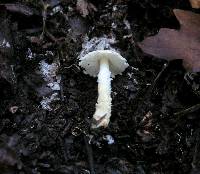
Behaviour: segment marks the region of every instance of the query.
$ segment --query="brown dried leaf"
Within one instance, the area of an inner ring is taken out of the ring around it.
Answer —
[[[181,27],[180,30],[161,28],[158,34],[147,38],[140,43],[139,42],[139,47],[146,53],[160,58],[163,59],[170,60],[179,59],[183,59],[183,64],[186,69],[195,72],[200,71],[200,15],[192,12],[176,9],[175,8],[174,13],[179,22]]]
[[[93,11],[97,11],[97,8],[91,3],[86,0],[77,0],[76,8],[80,13],[83,17],[86,17],[89,13]]]
[[[200,0],[189,0],[192,7],[193,8],[199,9],[200,7]]]

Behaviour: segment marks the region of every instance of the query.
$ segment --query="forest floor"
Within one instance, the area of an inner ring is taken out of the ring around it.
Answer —
[[[200,104],[200,75],[196,73],[187,73],[183,67],[181,59],[170,62],[146,55],[138,48],[137,43],[149,36],[154,35],[162,28],[170,28],[179,29],[179,23],[173,13],[173,9],[181,9],[193,11],[188,0],[170,0],[166,1],[146,0],[88,0],[79,0],[79,6],[76,0],[50,0],[46,1],[36,0],[22,0],[14,1],[2,0],[0,6],[0,174],[106,174],[200,174],[200,120],[199,116]],[[116,76],[112,81],[112,116],[108,128],[90,129],[91,119],[94,112],[97,98],[97,79],[85,74],[78,64],[78,57],[85,46],[93,39],[97,41],[101,37],[110,39],[112,47],[125,57],[130,66],[120,75]]]

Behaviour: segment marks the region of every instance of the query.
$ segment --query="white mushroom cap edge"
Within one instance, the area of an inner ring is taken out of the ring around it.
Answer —
[[[128,61],[124,58],[118,53],[114,51],[110,50],[96,50],[98,51],[93,51],[80,58],[80,60],[79,67],[80,65],[83,69],[84,67],[84,73],[89,75],[93,77],[95,77],[98,75],[100,67],[99,64],[99,60],[103,57],[108,59],[109,61],[109,67],[111,74],[111,75],[114,79],[115,75],[121,74],[129,65],[127,62]]]

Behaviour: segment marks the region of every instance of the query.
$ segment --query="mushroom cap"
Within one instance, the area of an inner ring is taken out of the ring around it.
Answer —
[[[80,65],[83,69],[84,67],[84,73],[89,75],[95,77],[98,75],[100,67],[99,64],[101,58],[107,58],[109,62],[109,69],[113,78],[118,74],[121,74],[129,65],[126,60],[125,58],[124,58],[118,53],[114,51],[110,50],[96,50],[98,51],[93,51],[80,58],[79,67]]]

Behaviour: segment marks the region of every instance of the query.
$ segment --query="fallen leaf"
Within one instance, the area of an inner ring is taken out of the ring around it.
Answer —
[[[196,8],[196,9],[200,8],[200,0],[189,0],[192,7],[192,8]]]
[[[173,10],[173,11],[180,24],[180,30],[161,28],[158,34],[147,38],[138,44],[141,49],[146,53],[162,59],[171,60],[178,59],[182,59],[183,61],[183,65],[187,70],[191,71],[196,72],[200,71],[200,15],[195,13],[178,9]]]
[[[87,25],[85,19],[79,16],[77,16],[69,18],[69,24],[72,30],[71,33],[72,31],[72,36],[74,39],[79,38],[81,37],[79,36],[86,34],[87,30]]]
[[[1,18],[0,16],[0,79],[2,78],[6,80],[8,82],[12,84],[15,84],[16,82],[16,78],[14,70],[15,64],[15,58],[13,57],[14,53],[13,46],[12,32],[10,22],[7,18],[6,20],[6,16],[2,16]]]
[[[9,3],[5,4],[0,4],[1,9],[3,7],[7,10],[11,12],[22,14],[26,16],[31,16],[35,14],[38,15],[38,13],[36,11],[29,7],[28,6],[17,3]]]
[[[76,8],[80,13],[83,17],[86,17],[89,13],[93,11],[97,11],[97,8],[91,3],[86,0],[77,0]]]
[[[15,152],[11,149],[7,147],[2,146],[1,148],[0,146],[0,166],[5,166],[3,167],[10,166],[14,166],[17,162],[17,157]]]

